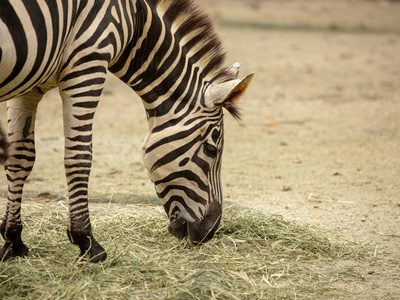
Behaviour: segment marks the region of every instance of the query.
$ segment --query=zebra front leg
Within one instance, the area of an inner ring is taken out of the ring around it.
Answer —
[[[0,250],[0,260],[6,260],[10,258],[19,256],[24,258],[28,253],[28,247],[22,242],[21,235],[22,230],[21,215],[21,205],[23,186],[33,167],[35,159],[34,124],[36,115],[37,104],[42,97],[42,93],[34,91],[22,97],[9,101],[7,112],[8,116],[9,156],[5,163],[5,172],[7,177],[8,187],[8,198],[5,215],[0,226],[0,232],[6,242]]]
[[[63,94],[64,123],[65,143],[65,159],[64,159],[66,175],[68,185],[69,207],[69,223],[67,231],[70,241],[80,248],[80,257],[88,256],[90,262],[97,262],[105,260],[107,256],[106,252],[102,246],[94,239],[92,232],[89,214],[88,203],[88,184],[92,161],[92,124],[95,110],[98,101],[83,101],[79,102]]]

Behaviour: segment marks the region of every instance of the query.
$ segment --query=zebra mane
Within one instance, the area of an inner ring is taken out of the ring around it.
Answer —
[[[181,40],[185,40],[186,47],[191,47],[190,51],[195,51],[193,58],[201,62],[202,72],[206,80],[218,83],[233,79],[231,74],[228,72],[228,68],[223,66],[225,59],[225,53],[220,39],[216,32],[209,16],[203,12],[201,8],[192,0],[147,0],[152,4],[155,9],[163,11],[164,15],[162,19],[172,27],[173,29],[176,23],[176,31],[175,36],[178,36]]]

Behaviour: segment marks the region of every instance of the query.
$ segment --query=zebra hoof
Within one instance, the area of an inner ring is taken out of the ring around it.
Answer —
[[[67,231],[68,236],[71,242],[79,247],[80,251],[79,255],[78,260],[86,260],[90,262],[95,263],[103,261],[107,258],[107,254],[104,248],[98,243],[90,232],[88,233],[81,231],[74,231],[72,232],[68,230]]]
[[[88,250],[84,247],[80,247],[80,252],[78,260],[86,260],[92,263],[97,263],[106,260],[107,256],[107,254],[104,248],[93,239],[91,247]]]
[[[27,256],[29,251],[28,250],[27,246],[24,244],[17,245],[7,242],[6,242],[0,250],[0,261],[6,261],[13,258],[18,257],[25,257]]]

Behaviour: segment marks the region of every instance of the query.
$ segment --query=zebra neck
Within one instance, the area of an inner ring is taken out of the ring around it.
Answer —
[[[192,57],[198,47],[188,45],[189,36],[181,36],[178,25],[166,20],[166,12],[168,8],[168,0],[155,6],[149,1],[138,1],[136,4],[134,31],[134,36],[127,50],[130,51],[128,68],[121,79],[127,83],[142,99],[149,119],[154,118],[178,118],[199,105],[201,91],[204,85],[204,76],[201,62]],[[174,22],[179,23],[179,16],[175,16]]]
[[[167,118],[174,119],[198,108],[205,85],[215,80],[222,81],[226,75],[221,67],[224,57],[221,44],[213,29],[212,25],[208,17],[202,13],[192,1],[186,0],[163,1],[159,0],[135,0],[132,27],[132,35],[127,42],[123,50],[110,64],[110,71],[130,86],[142,99],[149,118]]]

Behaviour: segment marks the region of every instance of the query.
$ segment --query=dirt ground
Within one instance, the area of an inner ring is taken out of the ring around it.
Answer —
[[[240,124],[226,114],[223,174],[224,193],[226,202],[282,215],[286,218],[313,224],[326,230],[326,234],[374,245],[376,251],[370,254],[384,259],[358,266],[366,281],[337,283],[337,287],[347,291],[348,298],[367,299],[400,299],[400,293],[400,10],[400,1],[325,0],[248,1],[206,0],[201,2],[206,11],[210,13],[228,53],[227,63],[241,62],[241,76],[255,70],[256,75],[250,88],[242,100],[243,120]],[[111,75],[97,114],[94,129],[94,163],[90,185],[92,197],[109,197],[110,201],[117,198],[138,201],[144,197],[156,201],[153,187],[141,162],[141,144],[148,130],[143,107],[138,96]],[[61,105],[56,89],[46,95],[39,107],[36,131],[37,135],[37,155],[36,166],[26,186],[26,202],[39,200],[44,197],[65,198],[66,188],[63,166],[63,149]],[[0,199],[4,204],[6,194],[5,175],[0,170]],[[0,122],[5,125],[5,103],[0,105]]]

